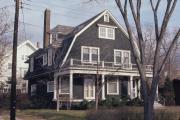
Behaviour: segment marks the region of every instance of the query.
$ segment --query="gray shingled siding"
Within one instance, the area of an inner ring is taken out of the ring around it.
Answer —
[[[115,61],[114,60],[114,49],[131,50],[130,44],[127,37],[124,34],[119,28],[116,28],[115,33],[115,40],[105,39],[98,38],[98,28],[97,24],[104,24],[103,19],[104,18],[102,18],[98,20],[98,21],[85,31],[78,37],[77,38],[72,48],[68,57],[67,61],[71,58],[80,60],[81,58],[81,46],[86,46],[99,47],[100,49],[100,61],[111,62]],[[105,24],[116,26],[114,22],[110,19],[110,22]],[[133,57],[131,52],[131,55],[132,63],[135,63]]]

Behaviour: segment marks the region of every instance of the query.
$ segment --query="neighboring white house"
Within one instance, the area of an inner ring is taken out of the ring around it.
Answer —
[[[28,40],[25,41],[18,45],[17,50],[17,90],[18,90],[22,93],[26,93],[28,89],[28,81],[27,81],[23,79],[28,69],[29,65],[26,63],[24,62],[29,58],[27,57],[38,49],[33,43],[32,45],[32,42]],[[11,79],[12,61],[12,50],[8,52],[7,55],[8,56],[5,61],[6,61],[3,67],[2,76],[0,76],[0,81],[2,81],[5,85],[3,91],[3,92],[7,93],[10,89],[11,85],[10,84]]]

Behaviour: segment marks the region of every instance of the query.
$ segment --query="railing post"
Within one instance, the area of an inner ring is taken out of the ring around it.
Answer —
[[[73,59],[70,59],[70,66],[73,66]]]
[[[104,68],[104,61],[102,61],[102,68]]]

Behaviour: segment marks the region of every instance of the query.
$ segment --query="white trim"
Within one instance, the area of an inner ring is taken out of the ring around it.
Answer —
[[[124,53],[127,52],[129,53],[129,63],[128,63],[130,66],[131,62],[131,51],[129,50],[124,50],[114,49],[114,64],[116,65],[123,65],[124,63]],[[119,64],[117,63],[116,58],[116,54],[117,50],[119,52],[121,52],[121,63]],[[124,66],[122,66],[122,67],[123,67]]]
[[[69,77],[70,75],[69,80],[69,87],[70,91],[69,89],[70,95],[69,93],[70,97],[70,100],[74,99],[73,98],[73,74],[71,72],[70,74]]]
[[[109,14],[107,13],[105,14],[104,15],[104,22],[109,22]],[[107,20],[106,18],[107,16]]]
[[[81,47],[81,62],[86,63],[94,63],[92,62],[96,63],[100,61],[100,48],[98,47],[82,46]],[[83,50],[84,48],[88,48],[89,50],[89,61],[84,61],[83,58]],[[98,61],[92,61],[92,49],[97,49],[98,51]]]
[[[109,27],[105,27],[106,25],[102,26],[99,26],[98,29],[98,37],[101,38],[106,39],[115,40],[115,29],[116,28],[112,27],[107,26]],[[108,30],[111,29],[112,29],[113,37],[112,38],[108,36]],[[102,36],[100,33],[101,29],[104,29],[105,31],[105,36]]]
[[[70,87],[69,89],[69,93],[67,92],[68,93],[62,92],[61,88],[62,86],[61,85],[61,81],[64,79],[60,78],[62,79],[59,78],[59,94],[70,94]],[[69,81],[69,85],[70,84],[70,80],[68,78],[67,80]]]
[[[119,95],[119,80],[117,79],[115,79],[117,87],[117,92],[115,93],[109,93],[109,84],[110,80],[107,80],[107,95]],[[114,83],[113,81],[112,83]]]
[[[47,93],[54,92],[54,85],[54,81],[51,81],[47,82]],[[52,86],[53,88],[52,92],[49,88],[50,86],[50,84],[52,84],[51,88]]]
[[[108,25],[100,24],[96,24],[100,27],[104,27],[109,28],[118,28],[115,26]]]
[[[105,100],[105,76],[106,75],[102,74],[102,100]]]
[[[92,25],[98,20],[105,14],[108,13],[110,18],[117,24],[120,29],[120,31],[121,29],[123,33],[129,38],[127,31],[124,29],[114,17],[115,16],[111,16],[113,15],[107,10],[106,10],[103,12],[90,23],[80,31],[76,34],[72,41],[70,46],[66,54],[60,67],[62,67],[66,60],[70,52],[70,50],[71,50],[74,43],[77,37]],[[139,50],[137,46],[137,43],[134,41],[136,48],[139,54],[140,54]]]
[[[47,57],[47,53],[43,54],[43,66],[47,65],[47,60],[48,62]]]
[[[84,81],[84,95],[84,99],[90,100],[94,100],[95,98],[95,80],[94,82],[93,78],[85,78]],[[93,96],[89,96],[91,95],[87,96],[85,94],[85,89],[89,89],[87,90],[89,93],[88,94],[92,93],[90,91],[90,90],[89,86],[88,88],[85,87],[86,85],[85,86],[86,82],[85,81],[89,81],[87,80],[92,80],[93,84]]]

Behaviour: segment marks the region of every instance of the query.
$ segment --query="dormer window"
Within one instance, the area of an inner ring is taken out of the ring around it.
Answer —
[[[106,14],[104,16],[104,22],[109,22],[109,16],[110,15]]]
[[[58,39],[60,39],[64,36],[60,33],[57,33],[56,38]]]

